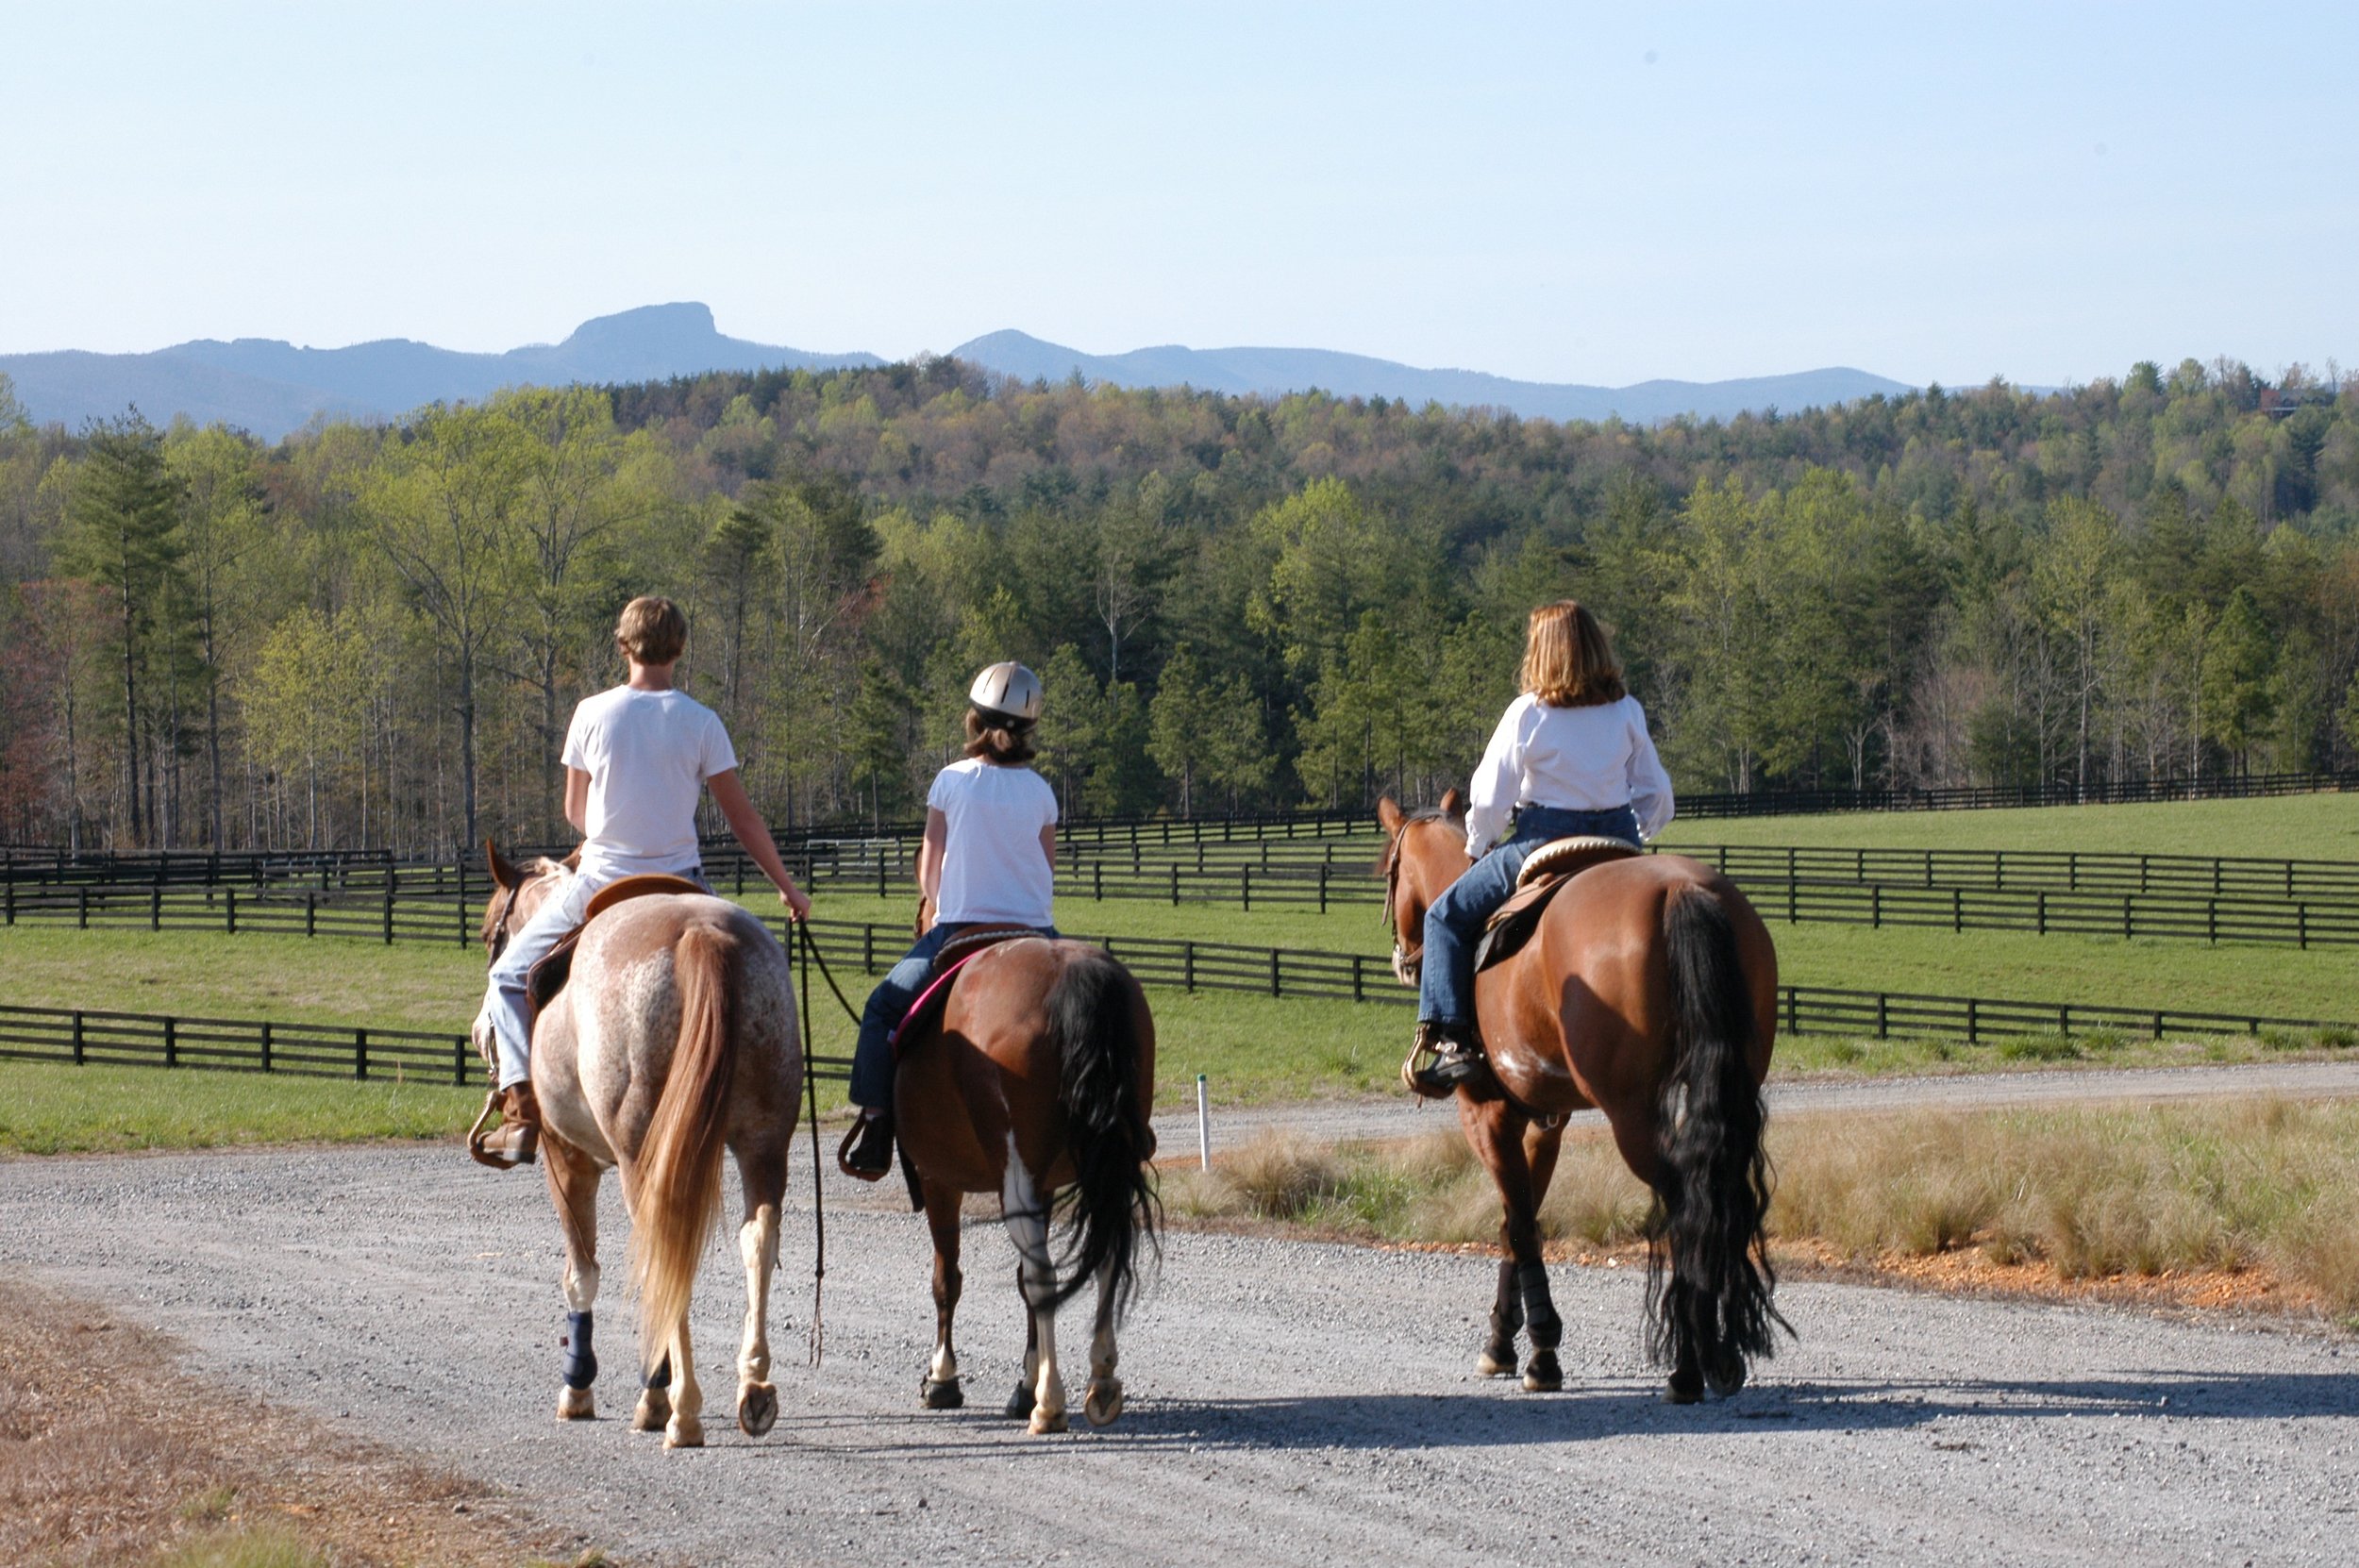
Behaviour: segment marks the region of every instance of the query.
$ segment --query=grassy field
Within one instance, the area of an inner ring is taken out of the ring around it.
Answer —
[[[481,1091],[426,1085],[298,1078],[220,1072],[164,1072],[159,1069],[0,1061],[0,1152],[43,1154],[460,1136],[481,1107]]]
[[[1780,1243],[1814,1244],[1860,1261],[1924,1259],[1972,1248],[1992,1264],[2039,1263],[2066,1280],[2267,1268],[2340,1317],[2359,1312],[2359,1104],[2269,1101],[2215,1106],[1921,1113],[1875,1118],[1779,1117],[1769,1130],[1778,1180],[1769,1226]],[[1166,1206],[1180,1218],[1269,1220],[1362,1239],[1435,1243],[1493,1242],[1498,1223],[1496,1189],[1454,1132],[1406,1144],[1337,1148],[1275,1133],[1201,1176],[1181,1167],[1165,1175]],[[1570,1138],[1542,1218],[1550,1238],[1612,1248],[1643,1239],[1648,1200],[1604,1136]]]
[[[1674,822],[1662,842],[1668,845],[1712,843],[1853,847],[2005,849],[2359,860],[2359,793],[2323,793],[2273,798],[2009,809],[1873,812]]]

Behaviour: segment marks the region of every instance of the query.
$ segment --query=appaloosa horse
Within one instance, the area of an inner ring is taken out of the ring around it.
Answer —
[[[1656,1196],[1650,1223],[1649,1351],[1670,1369],[1666,1397],[1679,1404],[1742,1387],[1750,1359],[1774,1354],[1774,1273],[1766,1257],[1764,1222],[1769,1195],[1760,1085],[1767,1071],[1776,1024],[1777,959],[1766,927],[1734,885],[1710,867],[1686,857],[1656,855],[1609,860],[1581,871],[1555,895],[1524,946],[1476,979],[1477,1014],[1493,1074],[1458,1091],[1463,1128],[1501,1193],[1503,1253],[1488,1343],[1478,1363],[1486,1376],[1513,1374],[1517,1328],[1528,1328],[1533,1349],[1523,1381],[1533,1392],[1561,1387],[1560,1320],[1548,1293],[1537,1217],[1558,1158],[1566,1112],[1593,1106],[1603,1112],[1624,1160]],[[1432,813],[1406,816],[1389,797],[1380,803],[1379,820],[1393,841],[1384,867],[1397,976],[1415,986],[1427,909],[1470,864],[1456,791]]]
[[[1019,1258],[1018,1287],[1028,1313],[1024,1374],[1005,1411],[1038,1434],[1066,1429],[1066,1396],[1054,1335],[1056,1309],[1095,1278],[1096,1303],[1084,1412],[1094,1426],[1109,1425],[1123,1410],[1114,1331],[1140,1272],[1142,1242],[1154,1248],[1158,1212],[1147,1167],[1156,1143],[1150,1127],[1155,1029],[1144,994],[1127,969],[1100,948],[1080,942],[1025,937],[996,942],[966,959],[937,1013],[921,1008],[898,1045],[895,1108],[902,1158],[912,1169],[933,1241],[937,1341],[920,1392],[928,1408],[951,1409],[964,1404],[951,1326],[962,1291],[960,1209],[963,1193],[995,1193]],[[1066,1239],[1062,1259],[1051,1255],[1051,1226],[1062,1219]]]
[[[694,1274],[720,1210],[723,1149],[735,1155],[746,1215],[738,1233],[749,1294],[739,1368],[738,1424],[751,1437],[768,1432],[778,1413],[766,1334],[770,1280],[778,1262],[778,1218],[804,1066],[790,969],[783,948],[750,912],[714,896],[678,892],[639,897],[606,909],[589,922],[573,955],[570,981],[538,1014],[531,1051],[532,1082],[544,1122],[541,1154],[564,1236],[570,1331],[559,1418],[593,1416],[592,1311],[598,1286],[595,1199],[605,1169],[619,1165],[631,1227],[629,1261],[638,1293],[643,1382],[632,1428],[664,1431],[666,1447],[702,1445],[702,1397],[692,1359],[687,1312]],[[496,892],[483,921],[483,942],[493,958],[571,871],[544,859],[521,871],[486,844]]]

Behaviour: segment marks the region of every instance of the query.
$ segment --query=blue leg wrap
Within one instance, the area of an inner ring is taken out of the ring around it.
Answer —
[[[562,1379],[568,1389],[582,1390],[592,1387],[597,1373],[597,1363],[593,1347],[593,1314],[589,1311],[568,1312],[568,1331],[562,1343],[567,1350]]]

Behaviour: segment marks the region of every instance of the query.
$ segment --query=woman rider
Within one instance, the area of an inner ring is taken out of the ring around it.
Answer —
[[[1629,695],[1604,631],[1587,609],[1568,599],[1531,612],[1518,696],[1502,714],[1471,783],[1466,824],[1468,855],[1478,862],[1433,903],[1426,916],[1417,1035],[1403,1074],[1413,1091],[1430,1098],[1445,1095],[1486,1070],[1474,1018],[1473,951],[1489,917],[1514,892],[1524,861],[1545,842],[1573,835],[1598,835],[1636,842],[1656,837],[1673,817],[1673,795],[1637,701]],[[1514,831],[1495,846],[1513,807]]]
[[[1044,695],[1037,676],[1020,663],[1001,662],[982,671],[971,687],[963,759],[942,770],[929,789],[926,827],[916,873],[934,922],[873,993],[862,1014],[849,1095],[863,1110],[839,1154],[840,1167],[860,1179],[876,1180],[890,1167],[895,1066],[889,1037],[928,983],[935,957],[952,937],[975,925],[1023,926],[1055,934],[1051,923],[1057,804],[1053,789],[1029,765]]]

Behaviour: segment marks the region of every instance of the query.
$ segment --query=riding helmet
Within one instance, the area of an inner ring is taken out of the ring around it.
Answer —
[[[1043,705],[1043,688],[1036,675],[1019,662],[1006,661],[989,666],[978,676],[970,690],[970,702],[984,717],[1029,725],[1039,720]]]

